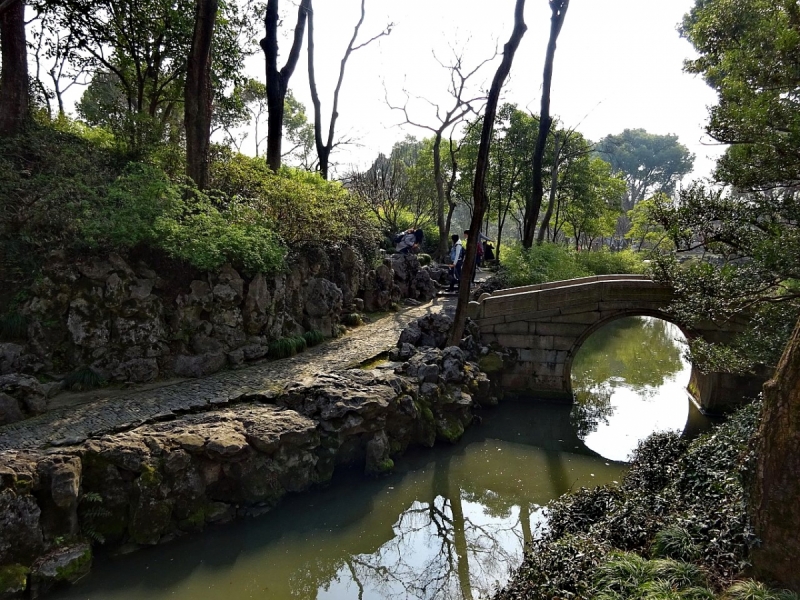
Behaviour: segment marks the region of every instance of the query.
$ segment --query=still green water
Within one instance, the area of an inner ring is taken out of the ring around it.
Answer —
[[[697,428],[685,390],[689,375],[677,329],[659,320],[622,319],[595,333],[582,348],[573,367],[573,384],[580,403],[576,406],[516,401],[484,412],[482,425],[471,428],[458,445],[413,452],[397,461],[397,472],[378,480],[366,480],[356,472],[339,473],[329,488],[291,497],[272,512],[260,518],[207,529],[203,533],[124,556],[99,556],[92,574],[73,588],[54,594],[54,598],[92,600],[226,600],[294,598],[328,600],[353,599],[458,599],[486,597],[521,561],[523,544],[534,537],[542,518],[542,505],[569,490],[621,479],[626,467],[623,461],[641,438],[656,430]]]

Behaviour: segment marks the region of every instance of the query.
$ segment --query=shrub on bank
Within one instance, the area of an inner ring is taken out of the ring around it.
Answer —
[[[559,244],[546,243],[526,249],[519,243],[504,248],[502,265],[510,286],[514,287],[589,276],[622,273],[644,273],[645,267],[639,254],[631,251],[612,252],[606,249],[595,251],[585,251],[577,252],[573,249]]]
[[[524,561],[505,589],[497,593],[495,600],[573,598],[615,599],[628,598],[767,598],[798,599],[795,595],[768,591],[768,595],[741,596],[739,589],[758,584],[735,582],[747,565],[748,544],[754,540],[747,523],[743,477],[751,465],[749,442],[757,426],[760,404],[748,406],[714,431],[688,444],[675,433],[655,434],[640,444],[627,475],[620,485],[583,489],[564,496],[548,505],[546,529],[526,551]]]
[[[170,176],[158,156],[147,156],[135,162],[110,145],[107,132],[66,119],[47,126],[34,126],[17,138],[0,140],[0,223],[4,276],[15,283],[29,281],[52,251],[62,250],[68,253],[101,253],[153,248],[202,270],[213,270],[228,262],[247,273],[276,272],[283,268],[288,246],[310,240],[330,244],[347,241],[367,255],[380,241],[376,225],[363,206],[338,183],[325,181],[315,174],[284,167],[278,175],[269,170],[264,161],[217,148],[212,158],[210,189],[202,193],[181,176]]]

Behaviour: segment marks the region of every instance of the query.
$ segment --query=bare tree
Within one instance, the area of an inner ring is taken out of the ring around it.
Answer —
[[[288,84],[297,64],[305,31],[306,21],[311,9],[311,0],[302,0],[299,7],[293,42],[286,64],[279,70],[277,65],[278,49],[279,0],[268,0],[265,15],[265,36],[260,42],[266,61],[266,88],[268,107],[268,126],[266,159],[269,166],[274,172],[280,169],[282,156],[281,149],[283,130],[284,104],[288,88]]]
[[[533,245],[534,234],[543,197],[542,166],[547,139],[552,123],[552,118],[550,114],[550,96],[554,59],[557,42],[569,5],[569,0],[550,0],[551,16],[551,27],[544,68],[539,130],[538,136],[533,158],[533,191],[530,201],[526,206],[524,225],[523,246],[529,248]]]
[[[309,0],[308,27],[308,67],[310,91],[314,110],[314,131],[315,143],[319,161],[318,168],[323,178],[328,180],[329,170],[329,157],[332,150],[337,145],[334,141],[336,122],[339,116],[338,108],[339,102],[339,96],[342,86],[347,62],[352,53],[365,47],[384,36],[390,35],[393,27],[393,23],[388,24],[386,29],[362,43],[356,44],[360,30],[365,18],[366,0],[361,0],[360,18],[354,28],[353,34],[341,61],[338,79],[334,94],[327,139],[323,142],[322,128],[321,103],[316,82],[314,56],[315,51],[314,40],[314,18],[313,9]]]
[[[208,183],[209,169],[209,153],[211,129],[213,91],[211,81],[212,43],[215,22],[218,9],[218,0],[197,0],[194,31],[192,43],[188,58],[188,64],[184,100],[185,109],[184,118],[186,137],[187,174],[200,189],[205,189]]]
[[[7,136],[14,135],[21,130],[28,118],[30,98],[28,75],[27,50],[24,13],[26,3],[22,0],[1,0],[0,5],[0,52],[2,52],[2,73],[0,77],[0,135]]]
[[[490,90],[484,115],[473,188],[474,208],[470,228],[466,254],[459,289],[458,301],[454,321],[449,340],[450,345],[459,345],[464,330],[469,296],[472,271],[475,267],[480,230],[487,203],[486,184],[490,147],[500,94],[504,83],[510,71],[516,51],[527,29],[524,19],[525,0],[516,0],[514,18],[514,27],[508,42],[504,45],[503,58],[494,76]]]
[[[442,67],[448,70],[450,75],[449,92],[452,98],[452,106],[445,108],[426,99],[422,98],[434,108],[437,125],[424,124],[411,118],[408,105],[409,96],[406,91],[406,101],[403,106],[395,106],[390,103],[387,96],[387,104],[391,109],[403,112],[406,124],[426,130],[433,134],[433,155],[434,177],[437,196],[437,225],[439,229],[439,241],[437,251],[437,258],[442,259],[447,256],[450,224],[455,205],[452,200],[452,191],[457,175],[455,157],[460,146],[454,146],[452,142],[453,129],[469,114],[477,112],[475,105],[486,100],[486,95],[481,95],[466,99],[468,81],[487,63],[494,59],[497,54],[483,61],[470,71],[465,71],[462,54],[454,53],[454,60],[452,64],[445,64],[436,59]],[[452,168],[449,181],[446,186],[442,163],[441,149],[442,139],[448,129],[450,133],[450,156],[452,160]],[[445,205],[449,205],[449,212],[445,218]]]

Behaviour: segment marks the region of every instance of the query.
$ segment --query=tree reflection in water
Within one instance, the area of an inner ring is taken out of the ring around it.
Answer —
[[[686,373],[687,382],[689,365],[684,356],[685,339],[677,327],[663,320],[645,317],[622,318],[604,327],[586,340],[575,358],[572,369],[572,385],[576,402],[571,415],[571,421],[579,438],[583,440],[603,426],[608,426],[618,407],[614,399],[618,395],[636,396],[643,402],[653,401],[668,388],[672,394],[676,377]],[[675,401],[686,402],[686,393]]]
[[[521,563],[523,545],[531,540],[531,516],[539,507],[523,500],[521,508],[513,503],[513,499],[496,494],[489,490],[466,490],[451,476],[449,460],[437,461],[432,480],[432,501],[416,501],[400,515],[393,527],[394,537],[371,554],[357,554],[340,558],[334,575],[330,564],[320,569],[331,576],[327,581],[308,579],[311,570],[304,569],[293,577],[293,595],[305,598],[355,598],[464,600],[491,595],[496,583],[506,581],[510,566]]]

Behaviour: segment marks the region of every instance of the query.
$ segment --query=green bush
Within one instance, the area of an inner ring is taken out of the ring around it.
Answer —
[[[612,252],[606,249],[598,251],[585,251],[577,252],[573,249],[559,244],[546,243],[526,249],[519,243],[504,248],[502,265],[510,286],[515,287],[590,276],[623,273],[644,273],[645,267],[639,254],[631,251]]]
[[[590,275],[625,274],[642,274],[645,270],[642,254],[629,250],[613,252],[605,248],[598,251],[582,251],[573,254],[576,263],[579,267]]]
[[[547,506],[547,522],[542,535],[526,551],[524,561],[507,587],[496,595],[495,600],[571,598],[616,599],[715,599],[712,589],[728,585],[743,571],[752,534],[748,526],[742,477],[752,470],[750,440],[758,423],[759,404],[744,408],[712,432],[688,443],[673,433],[656,434],[641,444],[622,484],[569,493]],[[750,581],[730,588],[721,598],[777,600],[789,598]]]
[[[589,275],[589,273],[577,264],[574,257],[575,252],[569,248],[556,244],[545,243],[541,245],[536,245],[529,249],[524,249],[520,243],[504,247],[502,264],[507,276],[508,282],[511,287],[515,287],[576,278]]]
[[[210,186],[269,219],[282,239],[290,245],[309,241],[331,243],[346,241],[371,250],[378,245],[379,237],[376,219],[367,211],[366,207],[337,182],[326,181],[317,174],[287,167],[282,168],[278,174],[271,171],[262,158],[254,158],[235,153],[225,148],[217,148],[211,166],[211,177]]]

